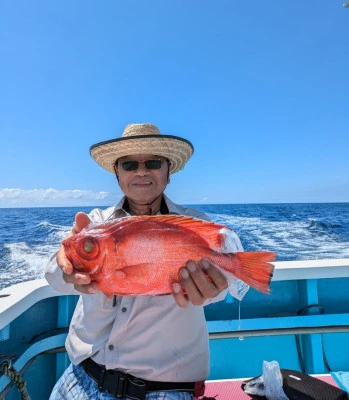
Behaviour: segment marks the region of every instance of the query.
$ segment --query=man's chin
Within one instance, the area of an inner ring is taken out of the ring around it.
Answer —
[[[148,191],[144,190],[136,190],[138,191],[134,191],[134,195],[129,197],[131,200],[132,201],[139,204],[149,204],[153,202],[159,195],[157,194],[151,194],[146,192]]]

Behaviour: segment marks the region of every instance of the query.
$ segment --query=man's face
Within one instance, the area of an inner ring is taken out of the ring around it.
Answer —
[[[141,204],[149,204],[163,192],[169,182],[168,173],[169,166],[167,160],[163,157],[146,154],[138,154],[121,158],[117,161],[116,170],[120,187],[126,197],[135,202]],[[160,165],[160,161],[144,163],[151,160],[161,160],[161,165],[159,169],[151,169]],[[130,161],[138,161],[138,166],[134,163]]]

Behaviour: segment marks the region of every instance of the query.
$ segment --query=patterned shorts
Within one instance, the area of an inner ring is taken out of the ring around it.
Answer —
[[[109,394],[100,392],[96,383],[93,379],[90,378],[82,367],[71,364],[65,371],[54,387],[49,400],[115,400],[115,397]],[[149,392],[146,397],[146,400],[192,400],[193,398],[191,394],[187,392]],[[124,398],[124,400],[133,400],[129,398]]]

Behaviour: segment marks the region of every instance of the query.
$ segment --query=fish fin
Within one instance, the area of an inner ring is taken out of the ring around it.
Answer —
[[[145,263],[143,264],[137,264],[122,268],[121,270],[116,270],[109,274],[107,279],[99,282],[99,287],[104,293],[108,293],[110,294],[115,292],[110,292],[110,287],[116,288],[115,294],[125,295],[127,293],[131,293],[131,291],[135,291],[141,287],[144,292],[147,287],[145,284],[140,284],[142,273],[143,268],[148,267],[150,265]]]
[[[275,261],[276,254],[272,252],[239,252],[234,254],[237,256],[239,265],[234,271],[234,275],[252,287],[259,291],[263,293],[270,293],[270,283],[273,274],[274,266],[271,262]]]
[[[159,283],[156,278],[156,274],[154,270],[154,265],[151,263],[140,263],[136,264],[130,265],[115,273],[109,279],[107,284],[109,285],[115,278],[114,285],[117,294],[130,296],[139,295],[152,295],[165,294],[164,290],[167,288],[166,294],[171,294],[171,285],[166,285],[166,281],[165,279]],[[149,270],[153,271],[153,275],[149,273]],[[121,271],[122,276],[117,273]]]
[[[208,221],[180,215],[163,215],[159,216],[145,216],[142,218],[153,219],[157,222],[164,223],[177,226],[195,233],[205,240],[210,248],[218,251],[222,251],[224,247],[225,237],[224,233],[223,235],[220,229],[230,229],[225,226],[215,223]]]

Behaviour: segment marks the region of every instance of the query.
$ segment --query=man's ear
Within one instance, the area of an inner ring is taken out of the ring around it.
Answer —
[[[113,166],[116,178],[119,183],[118,170],[117,172],[117,168],[115,165]]]
[[[170,162],[171,161],[167,160],[167,164],[168,168],[167,173],[167,184],[171,183],[170,182]]]

